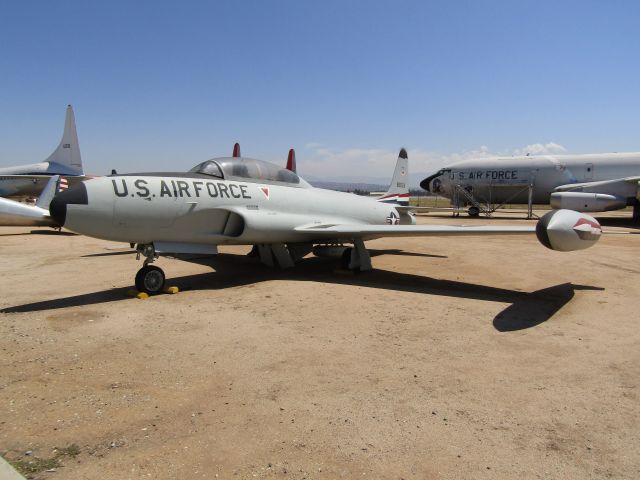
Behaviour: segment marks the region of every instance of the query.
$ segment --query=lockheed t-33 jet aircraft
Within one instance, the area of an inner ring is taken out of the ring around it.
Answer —
[[[162,291],[165,281],[164,271],[152,264],[160,255],[216,254],[218,245],[253,245],[262,262],[271,266],[290,267],[309,253],[340,256],[343,267],[353,270],[369,270],[373,267],[364,241],[389,236],[477,235],[482,234],[529,234],[536,232],[543,245],[556,250],[567,251],[588,248],[600,238],[601,226],[590,216],[567,210],[550,212],[533,227],[415,225],[415,218],[406,207],[352,194],[314,188],[293,171],[265,161],[238,156],[213,159],[200,163],[186,173],[138,173],[97,178],[82,182],[56,195],[49,206],[51,217],[57,224],[75,232],[100,239],[136,244],[137,252],[145,258],[144,265],[135,276],[137,290],[152,294]],[[399,161],[406,161],[408,153],[402,148]]]

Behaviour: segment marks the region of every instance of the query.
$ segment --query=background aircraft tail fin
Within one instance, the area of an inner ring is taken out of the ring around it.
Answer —
[[[240,147],[239,143],[235,143],[233,148],[233,152],[232,156],[235,158],[241,157]]]
[[[61,177],[59,175],[55,175],[50,178],[45,187],[42,191],[36,203],[36,206],[43,209],[48,210],[51,201],[57,192],[58,188],[59,181]]]
[[[297,174],[296,158],[294,149],[290,149],[288,155],[286,167],[289,170]]]
[[[398,204],[406,207],[409,203],[409,191],[408,184],[409,180],[408,157],[406,150],[402,148],[399,154],[390,186],[388,191],[383,196],[378,199],[379,202]]]
[[[84,174],[79,146],[74,114],[72,106],[68,105],[66,110],[64,131],[60,143],[56,149],[45,161],[64,165],[80,175]]]

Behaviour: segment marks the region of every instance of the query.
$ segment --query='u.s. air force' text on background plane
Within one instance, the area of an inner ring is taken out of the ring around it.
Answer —
[[[469,214],[476,217],[479,213],[479,207],[470,202],[469,195],[479,204],[529,203],[538,204],[549,204],[554,208],[564,208],[585,212],[598,212],[621,209],[630,206],[634,206],[633,219],[640,222],[640,153],[611,153],[605,154],[526,156],[504,158],[473,159],[455,163],[424,179],[420,185],[426,190],[446,197],[465,205],[470,205]]]
[[[144,173],[108,176],[82,182],[55,196],[50,205],[50,215],[55,223],[75,232],[97,238],[135,244],[138,252],[145,257],[144,266],[137,272],[135,284],[138,290],[153,294],[162,291],[165,281],[164,271],[150,264],[163,254],[217,254],[217,245],[252,245],[263,263],[288,268],[311,252],[317,255],[339,254],[344,267],[353,270],[371,270],[371,259],[363,242],[372,239],[391,236],[477,235],[484,234],[537,234],[540,241],[549,248],[564,251],[588,248],[600,238],[600,225],[590,216],[567,210],[552,211],[532,227],[416,225],[409,207],[346,193],[314,188],[294,172],[265,161],[238,156],[218,158],[203,162],[186,173]],[[396,176],[408,174],[406,150],[401,149],[392,184],[402,183]]]

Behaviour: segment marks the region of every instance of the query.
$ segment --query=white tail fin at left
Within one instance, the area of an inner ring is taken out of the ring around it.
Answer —
[[[55,163],[66,166],[79,175],[84,175],[76,127],[75,122],[75,118],[72,106],[68,105],[66,111],[64,131],[60,143],[56,149],[45,161],[51,163]]]

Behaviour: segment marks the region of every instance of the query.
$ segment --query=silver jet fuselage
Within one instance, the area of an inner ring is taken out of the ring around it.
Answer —
[[[299,227],[344,224],[378,224],[399,223],[401,217],[393,206],[352,194],[314,188],[293,173],[283,181],[251,178],[229,175],[219,179],[200,172],[174,173],[115,175],[85,181],[54,200],[50,206],[51,215],[59,224],[70,230],[101,239],[145,244],[156,242],[174,242],[216,245],[227,244],[290,243],[312,241],[316,236],[300,231]],[[231,165],[240,161],[236,159],[216,159],[214,161]],[[409,215],[403,215],[405,221],[411,222]],[[251,162],[258,162],[251,159],[242,159]]]
[[[421,182],[421,187],[434,193],[454,199],[456,186],[470,190],[476,199],[496,204],[504,202],[517,203],[528,203],[528,187],[532,184],[532,199],[534,204],[549,204],[551,194],[560,186],[574,184],[603,181],[640,175],[640,153],[613,153],[607,154],[525,156],[521,157],[471,160],[459,162],[441,170]],[[630,205],[636,194],[638,185],[630,185],[626,192],[617,188],[612,194],[618,195],[628,200]]]

